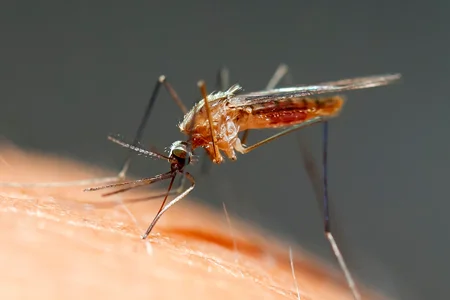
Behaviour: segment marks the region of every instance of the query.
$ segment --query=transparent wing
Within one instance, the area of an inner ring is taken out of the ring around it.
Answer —
[[[402,75],[398,74],[387,74],[384,75],[361,77],[349,79],[345,79],[337,81],[320,83],[315,85],[308,85],[282,88],[259,91],[245,94],[237,95],[229,99],[229,107],[235,107],[244,106],[263,103],[263,102],[274,101],[290,98],[298,98],[315,95],[330,93],[334,93],[352,90],[363,89],[381,86],[388,85],[400,79]]]

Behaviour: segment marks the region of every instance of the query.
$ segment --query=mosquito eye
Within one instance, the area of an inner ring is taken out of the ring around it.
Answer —
[[[176,148],[172,150],[173,155],[174,155],[181,158],[185,158],[186,157],[186,153],[187,153],[184,149]]]

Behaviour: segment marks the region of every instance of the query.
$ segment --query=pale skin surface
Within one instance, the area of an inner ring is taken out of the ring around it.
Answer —
[[[182,201],[171,209],[161,219],[148,239],[144,241],[139,237],[145,230],[159,207],[161,199],[133,202],[129,200],[146,197],[155,192],[143,189],[103,199],[99,192],[91,193],[82,192],[82,186],[60,188],[24,188],[0,187],[0,238],[2,242],[0,249],[0,299],[246,299],[298,299],[289,259],[289,246],[295,243],[283,243],[239,221],[233,220],[228,224],[224,211],[216,212],[187,200]],[[91,178],[114,174],[91,169],[77,162],[25,152],[15,147],[3,145],[0,149],[0,181],[39,182],[64,181]],[[296,277],[301,299],[353,299],[339,271],[331,275],[330,270],[311,256],[301,251],[293,249],[293,253]],[[374,296],[363,291],[363,299],[381,299]],[[125,206],[119,203],[124,200]]]

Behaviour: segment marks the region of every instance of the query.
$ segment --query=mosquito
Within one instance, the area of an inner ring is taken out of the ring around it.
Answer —
[[[171,144],[168,156],[161,153],[144,149],[137,146],[146,120],[144,116],[133,144],[126,143],[112,136],[108,137],[111,141],[142,155],[165,160],[170,164],[170,171],[152,177],[89,188],[84,191],[95,191],[108,188],[120,187],[120,189],[102,195],[109,196],[165,180],[170,180],[164,199],[156,215],[141,238],[146,239],[164,213],[193,190],[195,186],[195,178],[184,169],[191,163],[195,148],[203,148],[213,163],[220,164],[224,162],[223,154],[232,161],[237,159],[236,152],[246,154],[284,135],[317,123],[324,123],[323,176],[323,200],[325,227],[324,231],[355,299],[361,299],[359,292],[330,230],[328,204],[327,173],[327,156],[328,120],[339,115],[344,103],[344,97],[335,95],[319,97],[319,95],[381,86],[390,84],[400,79],[400,74],[370,76],[309,85],[280,88],[270,88],[260,91],[242,94],[242,87],[236,84],[223,91],[207,93],[204,81],[197,82],[203,98],[188,111],[165,77],[160,77],[159,83],[164,85],[184,114],[184,118],[178,125],[180,131],[188,136],[187,141],[178,140]],[[248,129],[287,128],[250,146],[246,146],[242,141],[248,137]],[[182,180],[174,198],[165,205],[177,176],[182,176]],[[191,184],[186,190],[183,186],[185,177]],[[125,172],[130,161],[130,156],[123,165]],[[243,137],[239,137],[239,132],[244,132]],[[154,104],[149,103],[148,108]]]
[[[108,139],[141,155],[166,160],[170,165],[170,171],[152,177],[89,188],[84,191],[95,191],[108,188],[120,187],[121,188],[103,195],[108,196],[169,179],[169,185],[160,208],[146,231],[141,237],[145,239],[150,234],[157,222],[166,211],[193,190],[195,186],[195,178],[184,168],[191,163],[195,148],[203,148],[213,163],[220,164],[224,161],[223,153],[231,160],[237,160],[236,151],[245,154],[281,137],[292,132],[337,116],[341,110],[344,103],[344,98],[340,96],[317,97],[316,95],[382,86],[392,83],[400,78],[399,74],[361,77],[317,84],[265,90],[249,93],[242,93],[242,87],[236,84],[224,91],[214,92],[208,95],[204,81],[199,81],[198,86],[203,98],[188,111],[172,87],[164,76],[160,77],[151,98],[133,143],[127,143],[109,135]],[[168,155],[138,147],[150,110],[155,101],[160,85],[164,85],[184,114],[184,118],[178,125],[180,131],[188,136],[187,141],[180,140],[173,142],[169,149]],[[244,145],[238,135],[240,132],[255,129],[278,128],[288,128],[250,146]],[[190,181],[190,187],[183,189],[184,179],[176,191],[183,191],[166,204],[176,176],[181,176]],[[131,158],[128,157],[120,174],[126,173]]]

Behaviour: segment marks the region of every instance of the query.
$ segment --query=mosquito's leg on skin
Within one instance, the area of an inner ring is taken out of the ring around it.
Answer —
[[[273,75],[266,87],[265,89],[267,90],[274,89],[281,81],[284,77],[288,75],[289,69],[287,65],[285,64],[280,64]],[[245,145],[247,141],[249,133],[248,129],[243,132],[241,139],[241,143]]]
[[[144,239],[144,236],[147,237],[153,227],[156,223],[158,215],[160,214],[164,207],[172,187],[174,181],[176,176],[176,173],[174,173],[172,178],[169,184],[168,189],[166,193],[163,201],[154,219],[144,235],[143,234],[142,239]]]
[[[209,123],[210,129],[210,133],[212,140],[214,152],[214,162],[220,162],[222,159],[220,155],[219,150],[217,146],[215,131],[214,130],[212,117],[210,108],[207,95],[206,88],[204,81],[199,81],[198,83],[198,87],[199,87],[203,98],[206,111]]]
[[[322,117],[316,117],[301,123],[293,126],[276,134],[269,137],[251,146],[246,147],[242,145],[238,138],[234,146],[237,151],[243,154],[245,154],[255,149],[276,139],[282,136],[283,136],[300,129],[314,124],[319,122],[323,122],[325,119]]]
[[[328,240],[342,270],[345,276],[347,282],[355,300],[361,300],[361,296],[358,290],[341,252],[331,232],[330,225],[329,205],[328,188],[328,161],[327,157],[328,151],[328,122],[324,122],[323,127],[323,198],[324,220],[324,229],[325,235]]]
[[[182,199],[194,189],[195,185],[195,180],[191,174],[187,172],[185,172],[182,176],[186,176],[189,181],[191,182],[191,186],[182,193],[172,200],[165,206],[159,211],[145,233],[141,236],[142,239],[146,239],[151,232],[153,228],[156,224],[157,222],[166,211],[175,204]],[[163,203],[163,205],[167,197],[167,195]],[[170,190],[170,185],[169,188]]]
[[[354,281],[336,242],[331,232],[330,223],[328,187],[328,175],[327,171],[328,167],[328,161],[327,157],[328,151],[328,123],[326,120],[323,126],[323,164],[322,162],[323,171],[322,184],[320,181],[320,174],[316,164],[314,162],[314,158],[306,145],[299,139],[298,139],[303,156],[303,162],[309,178],[312,184],[318,201],[323,212],[324,220],[324,232],[341,269],[344,274],[347,283],[355,300],[360,300],[361,297]]]

